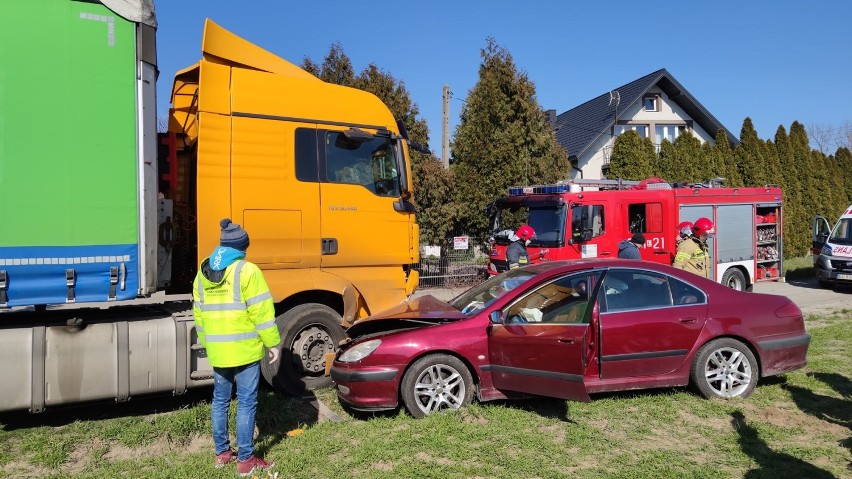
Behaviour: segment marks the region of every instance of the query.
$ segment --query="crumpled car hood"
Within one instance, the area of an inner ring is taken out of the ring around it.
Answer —
[[[347,335],[351,338],[382,332],[415,328],[455,321],[466,318],[465,314],[431,295],[425,295],[413,299],[355,322],[347,331]]]

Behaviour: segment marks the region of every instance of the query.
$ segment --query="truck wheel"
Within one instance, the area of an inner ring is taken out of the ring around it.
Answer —
[[[743,274],[738,268],[732,267],[727,270],[724,274],[722,278],[721,284],[732,289],[739,291],[746,291],[746,282],[745,278]]]
[[[338,345],[345,335],[341,322],[341,317],[333,308],[320,304],[310,303],[297,306],[276,317],[276,322],[281,338],[280,360],[273,364],[268,364],[268,356],[261,361],[261,371],[265,380],[277,390],[289,395],[298,396],[309,390],[331,386],[332,382],[330,376],[324,376],[325,366],[324,357],[326,353],[337,351]]]
[[[821,288],[826,289],[833,289],[833,283],[829,281],[822,280],[818,280],[818,283]]]

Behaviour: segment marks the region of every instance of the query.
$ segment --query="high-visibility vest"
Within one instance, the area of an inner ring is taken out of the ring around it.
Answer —
[[[193,285],[193,311],[199,342],[206,348],[209,362],[213,367],[232,367],[245,365],[261,360],[264,354],[263,347],[271,348],[279,345],[280,337],[275,321],[273,298],[260,269],[252,263],[242,260],[228,266],[221,281],[214,283],[207,279],[200,268]]]

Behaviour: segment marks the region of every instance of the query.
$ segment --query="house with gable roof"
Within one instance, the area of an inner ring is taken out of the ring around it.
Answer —
[[[665,138],[672,142],[681,134],[692,134],[703,143],[714,144],[718,129],[724,129],[733,147],[739,143],[738,139],[726,128],[665,69],[656,71],[601,95],[558,115],[552,110],[548,111],[551,123],[556,132],[556,139],[569,155],[572,169],[571,179],[593,179],[606,178],[614,140],[619,135],[628,130],[634,130],[643,138],[650,138],[658,150]]]

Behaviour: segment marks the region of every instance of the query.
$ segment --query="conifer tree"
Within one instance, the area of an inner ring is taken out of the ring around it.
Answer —
[[[735,150],[735,155],[738,168],[744,185],[748,187],[765,185],[767,181],[765,166],[765,161],[763,157],[763,143],[758,137],[750,118],[746,117],[743,124],[740,135],[740,143]]]
[[[725,178],[725,185],[732,187],[743,186],[743,182],[736,165],[734,154],[729,141],[726,130],[718,129],[712,149],[714,160],[711,162],[719,169],[712,176]]]
[[[653,166],[653,175],[664,179],[669,182],[678,182],[683,181],[683,176],[678,168],[677,158],[678,154],[674,145],[665,138],[660,146],[660,154]]]
[[[681,181],[692,182],[702,182],[708,180],[711,176],[708,160],[702,147],[700,140],[690,133],[685,133],[678,136],[673,143],[676,151],[676,163],[677,167],[680,171]]]
[[[847,147],[841,147],[836,150],[835,157],[838,168],[841,173],[841,180],[843,185],[847,185],[842,190],[844,191],[845,195],[843,203],[845,207],[852,204],[852,187],[848,186],[852,184],[852,153]]]
[[[635,130],[628,130],[616,138],[613,146],[609,170],[607,174],[608,179],[642,180],[654,175],[652,160],[656,160],[655,148],[649,139],[642,139]],[[673,181],[666,178],[667,181]]]
[[[790,140],[783,126],[779,126],[775,135],[775,145],[781,171],[781,184],[783,193],[784,217],[784,252],[789,257],[804,255],[810,243],[809,226],[805,217],[802,194],[802,187],[796,162],[795,162]]]
[[[551,182],[569,176],[570,168],[565,152],[557,143],[553,132],[536,98],[534,83],[525,74],[518,71],[509,52],[488,37],[486,46],[481,52],[482,62],[479,68],[479,80],[470,91],[462,109],[460,122],[456,129],[452,146],[453,163],[452,168],[456,186],[456,197],[461,217],[460,222],[471,236],[485,238],[490,233],[484,211],[485,205],[506,194],[508,186]]]
[[[809,142],[805,128],[801,123],[795,121],[791,124],[789,137],[793,157],[801,184],[802,202],[803,211],[809,221],[814,215],[819,214],[820,208],[820,187],[816,181],[815,176],[818,173],[811,160]]]

